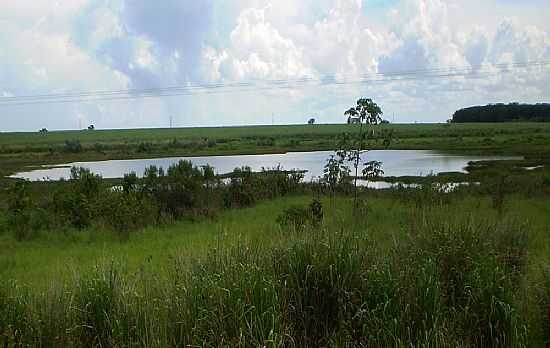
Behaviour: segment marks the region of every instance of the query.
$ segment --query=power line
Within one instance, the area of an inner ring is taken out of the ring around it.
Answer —
[[[212,94],[255,91],[285,89],[293,89],[328,86],[333,85],[351,85],[372,84],[414,81],[437,78],[449,78],[462,77],[466,79],[478,79],[498,75],[504,73],[509,73],[513,71],[508,71],[504,72],[479,72],[472,74],[455,73],[412,77],[389,78],[383,79],[363,79],[352,81],[324,81],[317,85],[293,84],[289,81],[285,85],[256,87],[256,86],[234,88],[226,86],[217,88],[207,88],[194,92],[186,88],[182,88],[177,90],[163,90],[159,89],[152,93],[115,94],[106,96],[102,95],[91,95],[83,97],[75,95],[71,95],[61,98],[58,97],[34,99],[20,100],[16,98],[4,101],[0,99],[0,106],[19,105],[84,102],[122,100],[152,98],[180,96],[203,94]]]
[[[479,76],[483,73],[491,73],[491,71],[473,71],[469,68],[450,68],[444,69],[438,68],[434,69],[380,73],[368,75],[362,75],[360,81],[346,81],[344,77],[333,75],[326,75],[322,78],[315,79],[310,77],[290,80],[253,80],[246,82],[236,82],[180,86],[175,86],[163,88],[135,89],[112,91],[100,91],[73,93],[36,95],[9,97],[0,98],[0,102],[7,102],[36,101],[44,99],[79,98],[109,98],[121,95],[125,97],[137,98],[150,94],[155,97],[165,93],[178,93],[184,91],[191,91],[198,89],[240,88],[253,86],[253,81],[262,82],[271,85],[275,88],[281,86],[292,84],[310,82],[320,82],[324,84],[336,84],[362,82],[381,82],[399,80],[409,80],[408,76],[413,75],[414,79],[425,77],[435,78],[440,77],[447,77],[462,76],[471,74]],[[544,67],[550,65],[550,61],[537,61],[533,62],[506,64],[501,64],[496,66],[498,69],[514,67],[512,68],[537,66]],[[374,76],[381,76],[381,79],[367,79]],[[498,71],[501,73],[507,71]]]
[[[427,79],[449,79],[461,77],[467,79],[476,79],[514,72],[520,69],[537,68],[545,69],[550,67],[550,60],[519,62],[507,64],[499,64],[493,65],[492,69],[472,69],[471,67],[437,68],[417,70],[385,72],[370,74],[364,74],[347,79],[345,75],[330,74],[319,77],[305,77],[297,79],[264,80],[232,81],[208,84],[191,84],[183,86],[173,86],[161,88],[135,89],[104,91],[96,91],[69,93],[30,95],[7,97],[0,97],[0,106],[82,102],[122,100],[182,96],[200,94],[211,94],[283,89],[292,89],[327,86],[332,85],[355,85],[415,81]]]
[[[161,88],[133,89],[109,91],[97,91],[73,93],[48,94],[8,97],[0,98],[0,100],[8,102],[14,100],[21,100],[30,99],[74,97],[107,96],[107,97],[119,94],[134,94],[138,95],[142,94],[201,89],[212,89],[229,87],[233,88],[238,87],[248,87],[255,83],[266,83],[276,85],[292,83],[317,82],[325,82],[345,80],[347,75],[333,75],[325,75],[321,78],[305,77],[298,79],[262,80],[251,80],[239,82],[231,81],[223,83],[205,84],[191,84],[184,86],[174,86]],[[480,72],[467,67],[458,67],[453,68],[437,68],[418,70],[384,72],[373,74],[364,74],[359,76],[359,78],[388,77],[404,77],[412,75],[418,75],[451,74],[461,75]],[[527,62],[493,65],[498,69],[517,68],[538,66],[543,67],[550,65],[550,60],[548,61],[531,61]]]

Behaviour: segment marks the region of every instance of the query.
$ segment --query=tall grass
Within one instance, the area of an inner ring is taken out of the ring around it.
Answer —
[[[550,347],[550,268],[546,267],[542,270],[542,283],[540,287],[539,299],[539,303],[541,326],[543,334],[543,340],[545,347]]]
[[[203,260],[175,259],[166,276],[161,276],[145,267],[135,274],[129,274],[115,264],[108,264],[63,285],[56,285],[44,295],[30,294],[16,284],[0,286],[0,334],[4,344],[42,346],[127,346],[318,347],[323,346],[416,347],[519,347],[528,345],[528,332],[517,305],[518,285],[526,259],[523,227],[511,222],[497,224],[463,220],[445,223],[422,222],[409,229],[407,237],[395,243],[390,252],[382,252],[367,231],[351,232],[343,228],[311,227],[306,231],[293,231],[295,238],[284,240],[269,248],[243,243],[231,248],[215,248]]]

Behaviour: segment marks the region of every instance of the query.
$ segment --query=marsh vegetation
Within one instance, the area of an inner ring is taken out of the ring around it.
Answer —
[[[182,161],[165,168],[151,166],[141,176],[131,172],[121,179],[104,179],[86,169],[73,168],[70,179],[57,182],[2,181],[0,211],[0,343],[6,346],[154,346],[301,347],[310,346],[527,347],[549,345],[550,310],[549,231],[550,165],[531,138],[544,143],[547,129],[535,132],[526,124],[516,130],[504,127],[477,131],[497,132],[495,144],[509,144],[512,153],[526,155],[525,160],[471,162],[468,174],[452,173],[423,177],[383,179],[418,184],[383,190],[354,187],[354,174],[342,169],[336,157],[326,163],[326,174],[321,182],[304,182],[303,172],[271,168],[256,173],[245,167],[220,178],[213,168]],[[469,128],[438,126],[450,134],[465,132],[459,141],[479,153],[491,153],[494,145],[480,145]],[[408,135],[396,140],[402,145],[421,139],[432,145],[443,139]],[[449,190],[441,189],[441,183],[475,182]],[[143,139],[142,154],[159,145],[153,140]],[[256,146],[276,146],[282,139],[272,134],[273,143]],[[27,153],[31,162],[43,155]],[[88,144],[80,139],[84,158]],[[112,155],[107,145],[101,145],[107,156]],[[372,168],[383,171],[383,163]]]

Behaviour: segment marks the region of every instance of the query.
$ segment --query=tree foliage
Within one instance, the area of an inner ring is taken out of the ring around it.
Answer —
[[[354,206],[357,202],[357,182],[361,168],[361,172],[364,178],[371,179],[383,174],[381,167],[381,162],[371,161],[365,163],[361,163],[361,155],[369,151],[369,140],[375,141],[379,140],[375,135],[374,127],[382,122],[382,117],[383,113],[380,107],[370,98],[362,98],[356,101],[356,106],[352,107],[343,113],[348,117],[347,124],[359,123],[357,134],[343,134],[340,140],[336,151],[339,161],[332,156],[328,161],[325,167],[325,175],[328,180],[331,168],[336,168],[336,165],[342,166],[345,161],[351,162],[355,172],[353,183],[354,193]],[[391,139],[391,134],[383,134],[381,138],[385,147],[389,146]]]
[[[351,178],[350,175],[351,170],[349,168],[345,163],[345,158],[342,156],[337,156],[331,155],[324,167],[323,181],[329,188],[334,195],[337,189],[348,184]]]
[[[503,122],[520,121],[543,122],[550,122],[550,104],[543,103],[531,105],[529,104],[509,103],[511,104],[492,104],[484,106],[476,106],[462,109],[455,112],[452,119],[452,123],[483,122]]]

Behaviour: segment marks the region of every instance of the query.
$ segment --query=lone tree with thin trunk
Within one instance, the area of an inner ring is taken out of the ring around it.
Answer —
[[[377,139],[375,135],[375,126],[381,123],[383,113],[380,107],[370,98],[362,98],[357,101],[356,106],[349,109],[344,113],[348,120],[348,124],[358,124],[358,130],[356,134],[352,135],[344,135],[339,145],[339,149],[336,152],[339,157],[352,163],[355,170],[354,183],[354,206],[357,206],[357,181],[359,177],[359,166],[363,167],[361,173],[364,178],[371,179],[383,174],[381,167],[381,162],[373,161],[361,163],[361,155],[369,151],[367,148],[369,141]],[[391,139],[391,134],[382,137],[385,147],[389,146]]]

